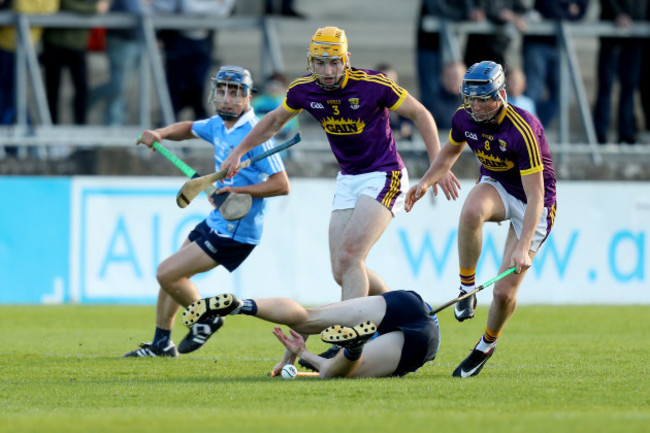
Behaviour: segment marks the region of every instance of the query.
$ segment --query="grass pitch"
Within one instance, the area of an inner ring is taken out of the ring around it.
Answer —
[[[321,381],[315,378],[297,378],[294,382],[265,376],[281,355],[281,346],[271,334],[272,324],[246,317],[232,317],[201,351],[174,359],[122,359],[121,355],[136,348],[141,341],[149,341],[153,334],[154,307],[116,306],[0,306],[0,432],[9,432],[278,432],[297,431],[320,432],[471,432],[647,432],[650,421],[649,341],[650,329],[650,307],[520,307],[502,335],[498,349],[478,377],[462,380],[451,378],[451,372],[469,352],[483,331],[488,310],[479,307],[475,320],[457,324],[451,308],[440,313],[442,344],[437,359],[404,378]],[[178,322],[172,337],[178,344],[187,330]],[[316,352],[326,347],[314,337],[307,345]]]

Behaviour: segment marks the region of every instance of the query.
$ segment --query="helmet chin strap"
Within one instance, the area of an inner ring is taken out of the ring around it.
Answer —
[[[472,117],[475,122],[479,124],[492,124],[496,123],[496,122],[504,108],[503,104],[499,109],[497,109],[495,114],[492,116],[488,118],[481,120],[478,119],[474,113],[472,113]]]
[[[216,110],[217,114],[224,120],[229,121],[238,119],[241,115],[242,113],[237,114],[237,113],[228,112],[221,110]]]
[[[243,108],[239,111],[239,113],[234,112],[230,112],[223,110],[219,110],[219,109],[215,107],[216,111],[216,112],[223,120],[228,121],[233,121],[238,119],[250,109],[250,106],[246,103]]]
[[[349,66],[346,66],[341,74],[336,75],[336,81],[332,84],[324,84],[323,79],[327,76],[316,73],[312,67],[312,73],[316,78],[316,84],[323,89],[328,91],[340,89],[343,81],[346,75]]]
[[[341,88],[341,84],[345,75],[346,74],[342,74],[338,76],[338,80],[333,84],[329,85],[325,84],[320,80],[322,76],[314,73],[314,77],[315,75],[317,79],[316,84],[323,89],[328,91],[332,90],[336,90]]]

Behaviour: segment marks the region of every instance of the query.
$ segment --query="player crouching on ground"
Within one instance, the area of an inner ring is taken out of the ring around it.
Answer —
[[[286,348],[285,356],[271,371],[278,376],[285,365],[294,363],[298,357],[307,361],[318,369],[321,378],[345,377],[349,378],[399,376],[415,371],[427,362],[434,359],[439,348],[440,332],[436,316],[429,316],[430,308],[416,292],[397,290],[376,296],[351,299],[319,307],[306,309],[296,302],[287,298],[239,299],[230,293],[199,300],[189,305],[183,314],[183,323],[190,327],[207,317],[244,314],[291,327],[290,334],[286,336],[279,326],[272,332]],[[305,342],[301,335],[319,334],[324,342],[339,345],[344,349],[330,360],[309,352],[305,347]],[[371,340],[376,331],[379,335]]]
[[[227,221],[216,208],[192,230],[178,252],[164,260],[157,269],[157,277],[160,287],[156,311],[156,327],[153,342],[142,344],[140,349],[127,353],[124,357],[176,357],[178,352],[187,353],[199,349],[223,323],[223,318],[218,316],[206,317],[196,323],[177,349],[171,339],[171,331],[180,305],[185,307],[200,298],[199,292],[190,278],[199,273],[206,272],[222,264],[231,273],[244,261],[259,243],[262,235],[265,198],[289,193],[289,182],[282,160],[276,153],[241,170],[238,176],[225,182],[217,184],[217,194],[230,193],[249,194],[252,198],[252,205],[247,215],[236,221]],[[155,141],[166,139],[178,141],[199,137],[214,146],[216,172],[229,154],[252,129],[258,121],[250,105],[253,91],[253,83],[249,70],[235,66],[222,66],[212,81],[212,90],[210,102],[215,104],[217,115],[206,120],[179,122],[160,129],[144,131],[139,141],[151,147]],[[247,160],[274,147],[276,143],[271,139],[247,153]],[[210,196],[211,204],[216,205]]]

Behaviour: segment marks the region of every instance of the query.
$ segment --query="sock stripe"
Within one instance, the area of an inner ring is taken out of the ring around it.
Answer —
[[[241,314],[254,316],[256,315],[258,310],[257,305],[254,299],[246,299],[242,301],[242,306],[240,312]]]
[[[486,327],[486,330],[483,336],[484,341],[487,343],[491,343],[495,342],[500,335],[500,333],[497,333],[489,329],[489,327]]]
[[[475,268],[460,268],[460,275],[459,273],[461,284],[465,286],[474,286],[475,284]]]
[[[153,340],[151,344],[153,345],[160,346],[166,344],[166,342],[170,340],[171,336],[171,330],[167,330],[157,327],[156,326]]]

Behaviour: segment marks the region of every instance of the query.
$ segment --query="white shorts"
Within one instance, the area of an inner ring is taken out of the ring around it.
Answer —
[[[337,186],[332,205],[332,210],[353,209],[356,205],[357,200],[362,194],[370,196],[381,203],[389,209],[394,216],[404,208],[405,196],[409,186],[409,178],[406,168],[399,171],[385,172],[373,172],[356,175],[344,175],[339,172],[337,176]]]
[[[510,220],[518,238],[520,238],[523,225],[524,214],[527,206],[525,203],[509,194],[499,182],[490,177],[482,176],[479,183],[484,183],[492,185],[496,189],[502,200],[505,208],[506,213],[505,220]],[[531,242],[530,250],[536,252],[547,237],[550,230],[548,216],[549,209],[544,207],[542,213]]]

